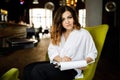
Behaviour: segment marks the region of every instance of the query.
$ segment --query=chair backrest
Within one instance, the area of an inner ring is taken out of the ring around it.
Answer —
[[[87,69],[83,71],[84,77],[85,78],[74,79],[77,80],[92,80],[94,76],[98,62],[102,51],[102,47],[103,48],[106,36],[107,33],[109,28],[107,24],[102,24],[104,25],[100,25],[91,27],[85,27],[85,29],[89,31],[92,36],[95,43],[96,47],[98,51],[98,55],[95,62],[87,66]]]

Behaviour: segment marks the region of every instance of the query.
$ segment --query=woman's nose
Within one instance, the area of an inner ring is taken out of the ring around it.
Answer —
[[[69,20],[67,19],[66,18],[65,23],[69,23]]]

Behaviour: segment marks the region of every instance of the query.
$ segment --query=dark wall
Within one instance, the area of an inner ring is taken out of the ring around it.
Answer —
[[[108,24],[109,26],[108,34],[107,35],[104,48],[103,49],[103,53],[102,53],[104,57],[108,58],[109,60],[115,62],[120,63],[120,56],[119,47],[120,49],[119,44],[119,35],[120,37],[119,33],[120,29],[119,30],[120,26],[120,12],[119,8],[120,10],[120,5],[118,0],[103,0],[103,15],[102,20],[103,18],[102,23],[104,24]],[[110,1],[114,1],[116,3],[116,7],[115,11],[113,11],[109,12],[105,10],[105,5]]]
[[[26,7],[26,5],[22,5],[20,4],[20,0],[0,0],[0,9],[4,9],[8,11],[8,20],[15,20],[15,22],[18,22],[20,18],[20,17],[24,15],[24,10]]]

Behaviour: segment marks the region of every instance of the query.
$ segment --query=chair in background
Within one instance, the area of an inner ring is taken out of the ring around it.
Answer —
[[[9,70],[0,77],[0,80],[20,80],[19,77],[19,72],[18,68],[12,68]]]
[[[102,24],[104,25],[100,25],[92,27],[85,27],[85,29],[89,31],[92,36],[95,43],[96,47],[98,51],[98,55],[96,59],[95,63],[89,64],[87,67],[87,69],[83,71],[84,77],[85,78],[73,79],[76,80],[92,80],[95,74],[96,69],[98,62],[99,61],[103,46],[104,46],[105,39],[109,28],[107,24]]]

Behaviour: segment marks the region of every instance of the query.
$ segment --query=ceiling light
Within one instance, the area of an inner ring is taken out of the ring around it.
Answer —
[[[38,0],[33,0],[33,4],[39,4]]]

